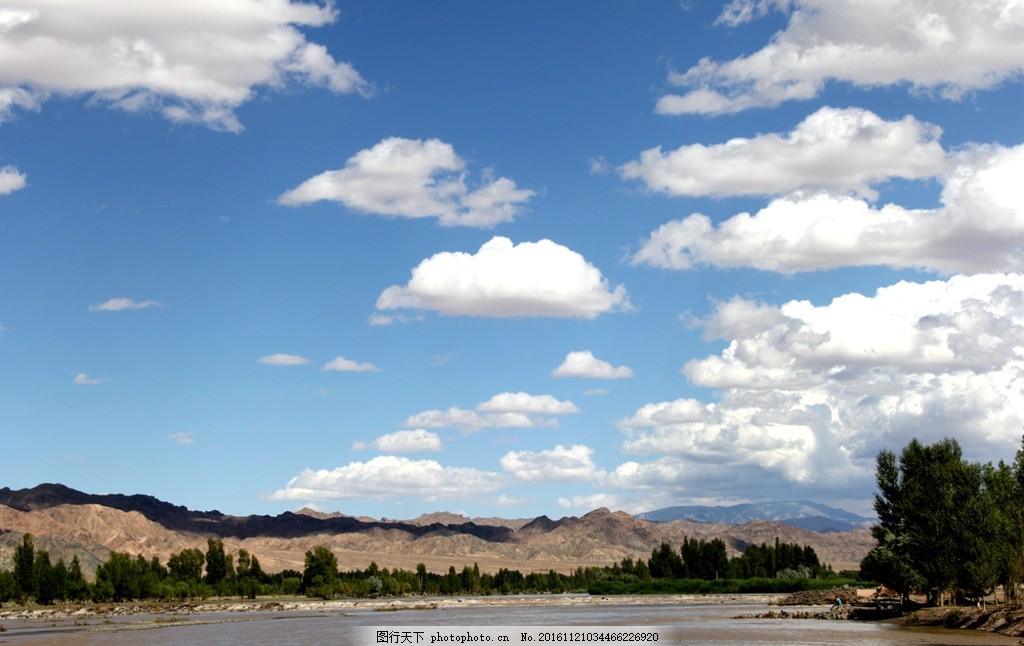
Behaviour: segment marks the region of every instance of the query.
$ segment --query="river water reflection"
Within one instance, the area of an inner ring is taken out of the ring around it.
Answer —
[[[46,629],[30,634],[15,630],[0,635],[0,641],[45,646],[52,644],[79,644],[86,646],[137,644],[177,646],[188,645],[335,644],[357,646],[376,646],[375,631],[420,631],[424,636],[419,646],[429,646],[429,635],[436,629],[448,630],[452,627],[494,627],[647,626],[660,631],[659,644],[696,644],[714,646],[734,646],[755,644],[899,646],[922,645],[1006,646],[1019,644],[1016,638],[971,631],[903,627],[887,623],[798,619],[738,619],[734,617],[766,611],[764,603],[723,603],[646,603],[553,605],[445,606],[429,609],[404,609],[385,612],[347,608],[343,612],[326,608],[319,611],[299,610],[235,613],[198,613],[187,616],[188,625],[156,616],[119,619],[136,629],[113,630],[114,626],[97,622],[87,629]]]

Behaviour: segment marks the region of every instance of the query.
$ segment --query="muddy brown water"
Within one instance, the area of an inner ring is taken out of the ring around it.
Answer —
[[[392,644],[419,646],[498,646],[499,635],[508,635],[510,644],[522,644],[521,635],[526,632],[534,639],[528,646],[581,646],[582,633],[599,634],[629,626],[632,633],[648,633],[645,642],[633,642],[628,646],[652,646],[649,633],[657,632],[658,644],[683,644],[726,646],[758,644],[873,646],[946,645],[983,646],[1018,645],[1019,639],[973,631],[904,627],[892,623],[793,619],[736,618],[772,609],[761,600],[747,602],[733,598],[716,603],[712,598],[698,602],[659,602],[499,605],[447,604],[418,604],[416,608],[383,611],[379,608],[331,607],[277,611],[195,613],[185,616],[147,615],[80,620],[76,622],[5,622],[6,632],[0,633],[0,643],[42,645],[61,644],[90,646],[136,644],[177,646],[184,645],[339,644],[357,646],[381,645],[388,634]],[[468,641],[484,633],[489,634],[491,642]],[[436,634],[449,641],[430,644]],[[602,646],[625,643],[595,641]]]

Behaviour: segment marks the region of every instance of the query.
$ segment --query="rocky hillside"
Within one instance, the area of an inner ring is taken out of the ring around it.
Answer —
[[[366,568],[372,560],[382,567],[414,568],[421,562],[434,572],[475,563],[484,571],[493,572],[503,567],[529,571],[568,571],[580,566],[611,564],[625,558],[645,558],[664,541],[679,546],[684,537],[725,539],[731,556],[740,552],[748,543],[773,543],[777,535],[782,541],[812,546],[822,559],[837,569],[854,567],[874,544],[867,530],[820,533],[772,522],[757,522],[735,525],[679,521],[655,523],[603,508],[584,515],[553,520],[544,516],[531,520],[473,519],[446,513],[431,514],[412,521],[377,520],[305,511],[271,516],[229,516],[216,511],[199,512],[141,495],[96,495],[79,492],[61,485],[43,485],[27,490],[0,489],[0,568],[10,568],[13,549],[26,531],[34,536],[36,545],[65,560],[77,553],[84,569],[91,572],[112,550],[165,559],[186,547],[204,548],[209,537],[221,538],[229,552],[244,548],[258,557],[265,570],[302,569],[305,551],[322,544],[336,552],[342,569]]]

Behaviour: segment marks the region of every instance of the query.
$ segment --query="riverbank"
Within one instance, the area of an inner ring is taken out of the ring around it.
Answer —
[[[1002,605],[989,605],[985,607],[956,606],[934,607],[924,607],[904,612],[898,609],[865,603],[854,590],[839,589],[828,591],[805,591],[782,596],[775,604],[781,607],[800,606],[800,609],[773,609],[763,612],[737,616],[736,619],[807,619],[873,621],[886,621],[910,627],[938,627],[989,632],[1012,637],[1024,637],[1024,608],[1012,608]],[[842,604],[835,603],[838,598]]]
[[[778,594],[677,595],[598,596],[582,594],[543,594],[531,595],[428,597],[415,596],[394,598],[315,600],[304,598],[267,598],[252,600],[213,599],[202,601],[178,603],[155,602],[66,605],[0,609],[0,628],[13,634],[18,631],[37,630],[42,626],[68,630],[75,628],[117,630],[139,629],[137,624],[145,622],[146,628],[164,624],[195,623],[199,616],[203,623],[233,621],[254,614],[298,613],[342,615],[341,614],[406,610],[432,610],[446,608],[555,606],[560,607],[607,605],[667,605],[671,604],[704,605],[748,604],[765,606],[779,602],[783,596]]]
[[[908,626],[935,626],[991,632],[1013,637],[1024,637],[1024,609],[1001,606],[990,606],[986,608],[968,607],[953,607],[923,608],[906,614],[895,621]]]

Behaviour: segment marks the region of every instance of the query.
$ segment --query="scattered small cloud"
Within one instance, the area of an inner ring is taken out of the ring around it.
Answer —
[[[338,356],[326,364],[320,369],[323,371],[351,372],[381,372],[381,369],[371,363],[353,361],[342,356]]]
[[[518,507],[523,506],[531,502],[530,498],[508,495],[510,494],[501,494],[490,499],[489,501],[491,504],[503,507]]]
[[[579,408],[570,401],[561,401],[550,395],[534,395],[520,391],[515,393],[509,392],[499,393],[487,401],[481,403],[476,407],[476,411],[503,413],[517,413],[548,415],[561,415],[579,413]]]
[[[145,309],[153,307],[162,307],[165,305],[158,301],[148,299],[139,301],[125,297],[116,297],[101,303],[89,305],[89,312],[116,312],[120,311]]]
[[[266,365],[281,366],[291,366],[304,365],[310,363],[309,359],[303,356],[280,353],[268,355],[259,358],[258,363]]]
[[[535,428],[556,426],[558,422],[556,416],[579,413],[579,408],[570,401],[561,401],[550,395],[532,395],[521,391],[516,393],[507,392],[498,394],[487,401],[481,403],[473,410],[452,407],[446,410],[428,410],[408,417],[403,424],[408,427],[445,428],[457,428],[465,432],[472,432],[487,428]]]
[[[459,353],[459,350],[454,352],[452,352],[441,354],[435,354],[431,359],[430,364],[434,367],[442,367],[452,362]]]
[[[77,385],[99,385],[107,383],[108,379],[93,377],[84,372],[77,373],[72,382]]]
[[[562,364],[553,370],[551,375],[556,378],[575,377],[605,379],[615,379],[632,378],[634,375],[633,370],[626,366],[613,367],[610,363],[595,358],[590,350],[584,351],[572,351],[567,354]]]
[[[176,432],[168,435],[168,439],[177,444],[182,445],[188,445],[196,443],[193,433],[189,432]]]
[[[21,189],[27,187],[27,176],[23,173],[19,172],[17,168],[13,166],[7,165],[0,168],[0,195],[7,195]]]
[[[624,508],[626,501],[622,496],[613,494],[599,493],[585,496],[559,497],[556,501],[559,507],[567,509],[574,509],[588,511],[600,508],[606,508],[614,510],[618,510]]]
[[[371,442],[353,442],[353,450],[375,449],[383,453],[405,453],[425,451],[439,451],[442,447],[440,436],[424,429],[416,429],[412,430],[404,430],[380,436]]]

